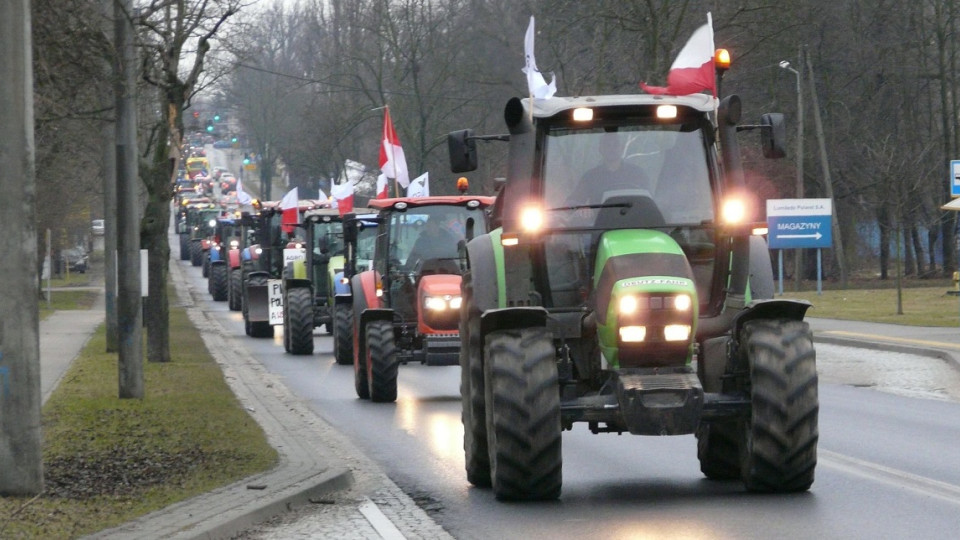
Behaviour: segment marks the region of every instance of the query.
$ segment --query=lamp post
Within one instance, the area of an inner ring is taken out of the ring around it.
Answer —
[[[804,115],[802,94],[801,73],[797,70],[792,68],[789,61],[784,60],[779,63],[779,68],[792,72],[796,77],[797,111],[798,115],[796,173],[796,198],[801,199],[804,197],[803,175],[803,163],[804,153],[803,144],[804,122]],[[794,274],[795,282],[795,290],[800,291],[802,260],[802,249],[797,249],[795,256],[795,270]]]

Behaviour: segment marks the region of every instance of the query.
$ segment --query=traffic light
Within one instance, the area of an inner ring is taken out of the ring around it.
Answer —
[[[192,114],[195,119],[199,118],[200,113],[198,112],[200,111],[194,111]]]
[[[238,142],[238,138],[235,136],[234,135],[231,139],[231,143],[235,143],[234,144]]]
[[[247,165],[251,163],[250,157],[248,153],[244,153],[243,162],[244,165]]]
[[[206,125],[206,130],[208,133],[212,133],[214,131],[214,127],[213,124],[208,122],[207,127]]]
[[[213,118],[214,122],[219,122],[221,118],[219,114],[215,114]]]

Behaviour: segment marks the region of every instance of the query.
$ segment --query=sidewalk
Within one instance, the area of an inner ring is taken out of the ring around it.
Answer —
[[[805,318],[814,334],[815,342],[829,343],[870,349],[892,351],[938,358],[948,362],[956,369],[960,369],[960,327],[926,327],[814,318]]]

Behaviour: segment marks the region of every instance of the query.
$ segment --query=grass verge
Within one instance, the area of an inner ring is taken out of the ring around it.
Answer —
[[[875,288],[837,290],[823,290],[819,296],[816,291],[803,291],[799,292],[785,291],[781,298],[792,298],[808,300],[815,306],[807,312],[807,316],[812,317],[862,321],[919,326],[960,327],[960,297],[948,294],[947,290],[953,288],[945,283],[941,286],[925,287],[906,287],[901,290],[901,312],[898,313],[897,289]]]
[[[100,327],[43,408],[42,419],[45,490],[38,498],[0,497],[0,538],[73,538],[122,524],[139,516],[273,467],[278,457],[259,426],[240,405],[183,308],[170,307],[171,363],[144,363],[144,399],[117,399],[117,355],[103,352],[106,348],[104,326]]]

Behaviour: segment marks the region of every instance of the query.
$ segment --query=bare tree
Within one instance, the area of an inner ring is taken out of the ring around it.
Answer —
[[[172,188],[182,145],[184,124],[183,111],[198,90],[205,67],[205,59],[224,23],[241,9],[240,0],[221,0],[171,1],[153,0],[139,15],[137,19],[142,30],[143,78],[156,89],[157,107],[156,121],[143,148],[146,161],[141,167],[141,177],[146,188],[147,200],[141,224],[141,246],[149,251],[149,295],[145,303],[145,323],[148,330],[147,347],[148,360],[156,362],[170,361],[169,336],[169,301],[166,288],[170,250],[167,235],[170,219],[170,203],[173,193]],[[186,66],[180,64],[186,60],[191,63]]]

